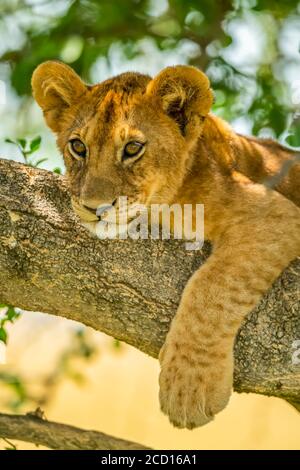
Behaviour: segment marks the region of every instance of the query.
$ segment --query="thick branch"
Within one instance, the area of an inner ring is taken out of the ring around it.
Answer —
[[[57,450],[133,450],[150,449],[139,444],[121,439],[116,438],[100,432],[80,429],[76,427],[49,421],[30,415],[12,415],[0,413],[0,437],[8,439],[19,440],[45,446]]]
[[[0,160],[0,300],[28,310],[42,311],[76,320],[129,343],[147,353],[156,357],[163,342],[171,320],[176,311],[182,290],[188,278],[205,259],[210,251],[208,246],[201,252],[190,252],[185,250],[184,243],[177,241],[142,241],[123,240],[100,241],[92,237],[78,222],[70,209],[69,198],[63,178],[45,171],[31,168],[10,161]],[[293,343],[300,338],[300,260],[295,260],[252,313],[240,332],[235,349],[235,389],[239,391],[254,392],[282,397],[292,402],[300,402],[300,366],[292,363]]]

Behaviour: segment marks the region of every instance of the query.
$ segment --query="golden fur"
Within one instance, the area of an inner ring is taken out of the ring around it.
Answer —
[[[154,78],[136,73],[125,73],[94,86],[86,86],[71,68],[58,62],[45,62],[35,70],[32,80],[34,96],[43,110],[47,124],[57,135],[58,145],[64,156],[74,208],[83,221],[92,226],[96,218],[95,211],[100,204],[113,202],[118,196],[126,195],[131,202],[150,203],[203,203],[205,207],[205,238],[213,242],[213,253],[205,264],[192,276],[184,290],[180,304],[161,352],[160,399],[162,409],[176,426],[192,428],[209,422],[228,402],[232,387],[234,338],[246,314],[250,312],[285,267],[300,254],[300,165],[294,165],[273,191],[262,184],[280,171],[283,162],[295,159],[297,154],[274,142],[237,135],[225,122],[209,113],[212,103],[212,94],[207,77],[195,68],[184,66],[168,67]],[[136,140],[146,142],[144,154],[139,158],[122,161],[121,154],[127,142]],[[85,159],[70,154],[68,142],[74,138],[80,139],[89,150]]]

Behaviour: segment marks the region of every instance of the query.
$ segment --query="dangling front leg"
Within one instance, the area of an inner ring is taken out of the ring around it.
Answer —
[[[229,400],[233,381],[233,352],[234,340],[244,318],[256,305],[262,296],[292,259],[300,254],[300,210],[291,203],[284,203],[284,212],[271,201],[269,208],[264,211],[265,216],[251,223],[245,223],[235,227],[231,226],[218,242],[213,253],[206,263],[192,276],[184,290],[180,305],[160,354],[161,371],[160,376],[160,401],[162,410],[175,426],[192,428],[206,424],[225,407]],[[290,208],[290,216],[285,212]]]

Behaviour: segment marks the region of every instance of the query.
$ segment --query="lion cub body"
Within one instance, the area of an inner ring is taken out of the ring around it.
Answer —
[[[290,261],[300,254],[300,216],[299,165],[293,165],[286,174],[274,181],[284,162],[295,161],[298,155],[273,142],[240,136],[234,133],[227,124],[209,113],[212,103],[212,94],[207,76],[192,67],[169,67],[153,78],[135,73],[126,73],[94,86],[86,86],[71,68],[57,62],[46,62],[36,69],[32,81],[35,98],[43,110],[47,123],[56,134],[59,147],[64,156],[74,208],[81,219],[91,227],[98,219],[95,209],[103,204],[112,204],[120,196],[127,196],[130,203],[141,203],[149,206],[154,203],[205,204],[205,238],[213,242],[214,250],[208,261],[192,276],[184,290],[180,304],[161,352],[160,399],[162,409],[176,426],[192,428],[209,422],[227,403],[232,389],[233,373],[233,346],[235,337],[243,320]],[[140,152],[129,158],[125,151],[128,143],[135,145]],[[74,141],[83,151],[74,154]]]

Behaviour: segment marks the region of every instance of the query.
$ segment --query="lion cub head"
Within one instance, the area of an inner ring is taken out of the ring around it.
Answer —
[[[34,72],[32,82],[34,97],[42,109],[48,126],[56,133],[58,146],[64,156],[74,209],[83,221],[90,222],[98,219],[96,211],[99,206],[113,204],[121,196],[126,196],[129,202],[147,205],[154,203],[171,203],[183,180],[188,168],[188,161],[191,151],[202,131],[204,118],[209,112],[212,102],[212,95],[207,77],[195,68],[187,66],[167,67],[154,78],[137,73],[125,73],[93,86],[86,85],[70,67],[60,62],[50,61],[41,64]]]

